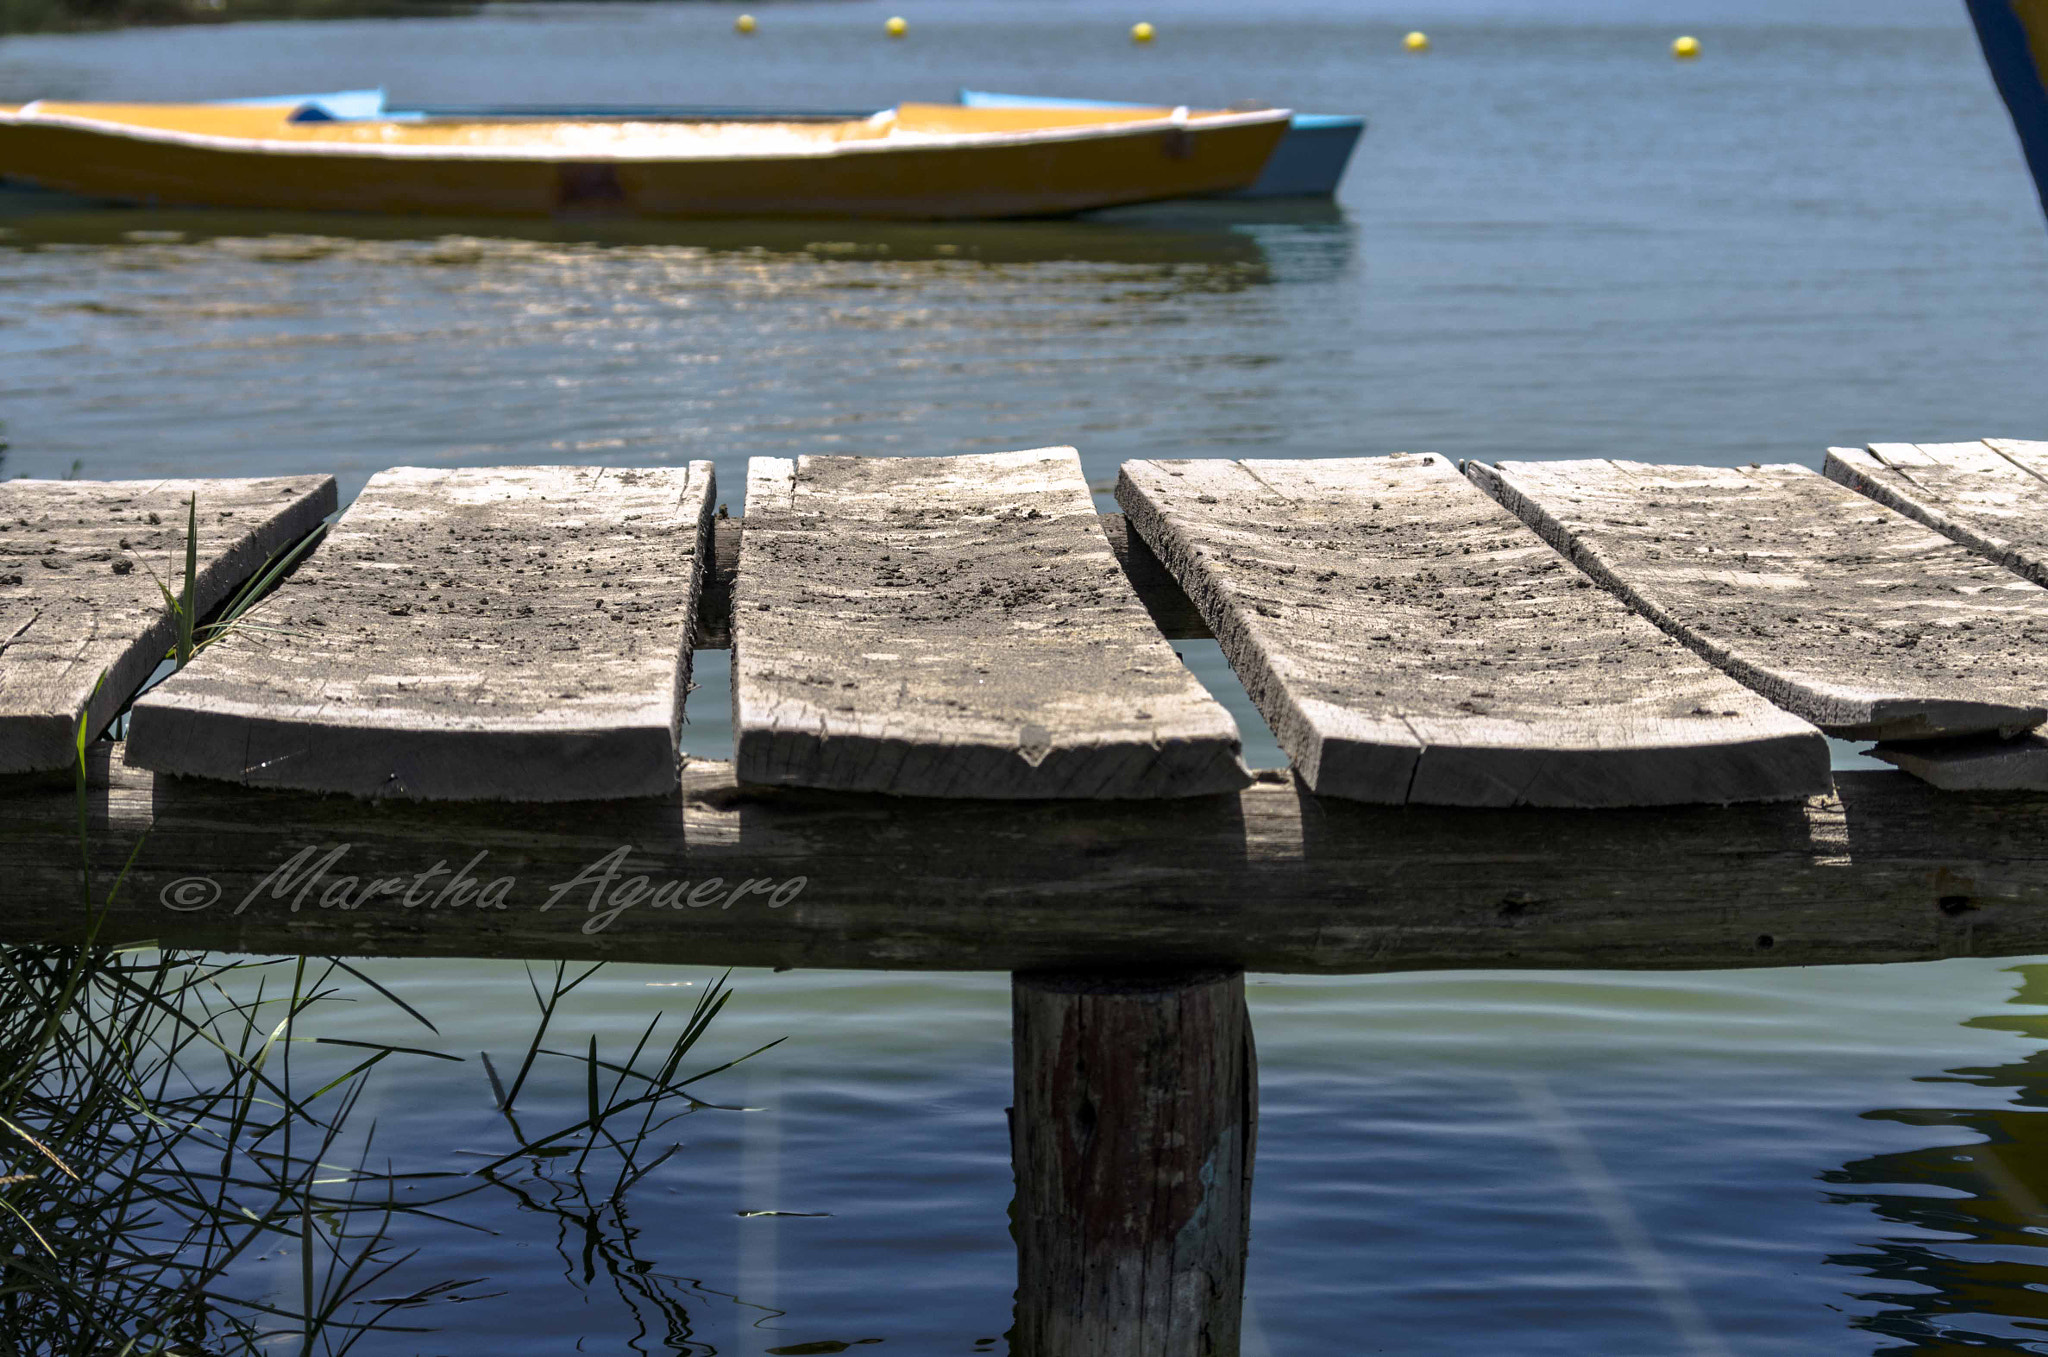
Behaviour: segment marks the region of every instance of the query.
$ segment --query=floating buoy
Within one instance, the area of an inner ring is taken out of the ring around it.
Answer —
[[[1701,48],[1699,41],[1694,36],[1686,35],[1677,38],[1672,45],[1672,52],[1675,57],[1682,60],[1690,60],[1699,57]]]
[[[1149,22],[1141,21],[1133,25],[1131,32],[1131,38],[1134,43],[1143,44],[1150,43],[1155,37],[1155,27]]]
[[[1429,51],[1430,41],[1427,35],[1420,31],[1410,31],[1404,39],[1404,46],[1408,52],[1419,53]]]
[[[734,29],[738,34],[747,35],[754,33],[757,26],[755,18],[750,14],[742,13],[734,20]]]
[[[907,21],[901,17],[890,17],[885,24],[885,31],[890,38],[900,38],[905,36],[907,32]]]

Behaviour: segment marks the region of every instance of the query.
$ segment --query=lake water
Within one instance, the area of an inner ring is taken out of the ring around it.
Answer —
[[[881,104],[978,88],[1366,112],[1373,124],[1334,209],[1170,208],[1053,225],[587,227],[0,208],[0,406],[10,475],[337,474],[346,497],[385,466],[713,460],[735,513],[749,455],[940,453],[1074,443],[1102,489],[1125,457],[1379,454],[1818,462],[1826,446],[2048,431],[2048,232],[1958,3],[1485,3],[1078,4],[1078,0],[763,4],[755,37],[734,38],[727,5],[501,7],[478,19],[245,26],[0,40],[0,97],[202,98],[386,84],[395,100]],[[2048,967],[1953,961],[1920,966],[1673,975],[1463,973],[1347,979],[1252,978],[1264,1097],[1250,1281],[1248,1353],[1773,1354],[2048,1352]],[[685,1147],[635,1190],[627,1218],[586,1237],[560,1175],[470,1207],[470,1229],[418,1230],[413,1278],[475,1278],[468,1300],[410,1314],[437,1330],[363,1345],[374,1353],[763,1352],[872,1338],[878,1353],[998,1352],[1010,1315],[1005,977],[746,972],[710,1043],[730,1055],[786,1033],[788,1042],[703,1087],[754,1112],[701,1112],[678,1124]],[[373,1077],[380,1136],[417,1166],[490,1141],[491,1099],[481,1067],[387,1062]],[[375,972],[431,1014],[458,1055],[520,1043],[531,1002],[516,964],[397,962]],[[650,1015],[699,993],[700,973],[620,966],[576,994],[572,1025],[623,1049]],[[703,656],[687,739],[694,753],[728,751],[722,655]],[[1239,711],[1255,762],[1280,760],[1210,646],[1186,645],[1187,661]],[[1695,65],[1666,55],[1681,30],[1706,44]],[[1405,57],[1399,35],[1420,25],[1435,50]],[[1140,50],[1123,33],[1141,16],[1161,37]],[[911,37],[888,43],[881,20],[900,11]],[[374,1014],[346,1033],[402,1032]]]

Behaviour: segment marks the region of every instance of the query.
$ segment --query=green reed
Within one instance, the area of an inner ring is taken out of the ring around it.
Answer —
[[[409,1222],[448,1222],[465,1197],[518,1189],[519,1163],[539,1174],[547,1161],[568,1169],[592,1232],[617,1234],[597,1251],[630,1253],[624,1203],[630,1189],[678,1150],[655,1139],[674,1118],[712,1107],[687,1089],[739,1061],[684,1075],[682,1065],[732,995],[723,978],[708,988],[674,1038],[658,1039],[658,1014],[622,1060],[605,1058],[594,1035],[576,1052],[543,1045],[565,999],[597,970],[527,972],[539,1015],[508,1089],[488,1052],[480,1055],[507,1146],[480,1169],[403,1171],[373,1163],[375,1131],[350,1126],[373,1070],[389,1058],[467,1063],[444,1050],[315,1034],[323,1015],[368,993],[436,1036],[432,1023],[398,995],[340,958],[229,959],[148,943],[112,945],[103,938],[107,911],[125,885],[127,866],[101,894],[95,892],[86,721],[81,714],[75,738],[83,935],[73,946],[0,945],[0,1344],[11,1357],[275,1353],[281,1340],[303,1354],[343,1355],[372,1333],[420,1330],[414,1320],[466,1284],[441,1278],[372,1299],[372,1292],[420,1271],[394,1238]],[[584,1088],[582,1113],[566,1126],[522,1125],[518,1099],[543,1059],[573,1068]],[[280,1296],[271,1259],[296,1257],[296,1285]],[[295,1052],[319,1046],[314,1074],[294,1076]]]

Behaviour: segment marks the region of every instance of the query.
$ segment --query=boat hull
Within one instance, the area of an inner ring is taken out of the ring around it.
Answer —
[[[35,114],[0,112],[0,175],[82,195],[148,204],[231,208],[520,216],[597,214],[679,218],[792,217],[942,220],[1066,215],[1103,207],[1231,191],[1255,180],[1285,130],[1285,121],[1200,120],[1162,127],[1157,119],[1096,132],[900,145],[861,144],[820,154],[665,158],[658,155],[496,154],[486,138],[454,149],[417,144],[379,146],[365,133],[334,143],[135,130],[113,121]]]
[[[1249,187],[1229,195],[1240,199],[1333,198],[1364,129],[1363,119],[1333,115],[1324,118],[1298,114],[1284,137],[1279,142],[1258,179]]]
[[[1357,115],[1296,114],[1258,179],[1248,186],[1221,196],[1242,199],[1299,198],[1333,198],[1367,122]],[[1128,103],[1005,94],[962,89],[959,96],[963,106],[987,108],[1002,107],[1026,108],[1107,109],[1139,107]]]

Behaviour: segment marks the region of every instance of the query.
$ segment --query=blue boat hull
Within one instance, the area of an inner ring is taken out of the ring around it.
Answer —
[[[1226,196],[1241,199],[1333,197],[1366,125],[1365,119],[1356,115],[1297,114],[1254,185]],[[963,89],[959,93],[960,103],[970,106],[1083,107],[1134,107],[1121,102],[1003,94]]]

